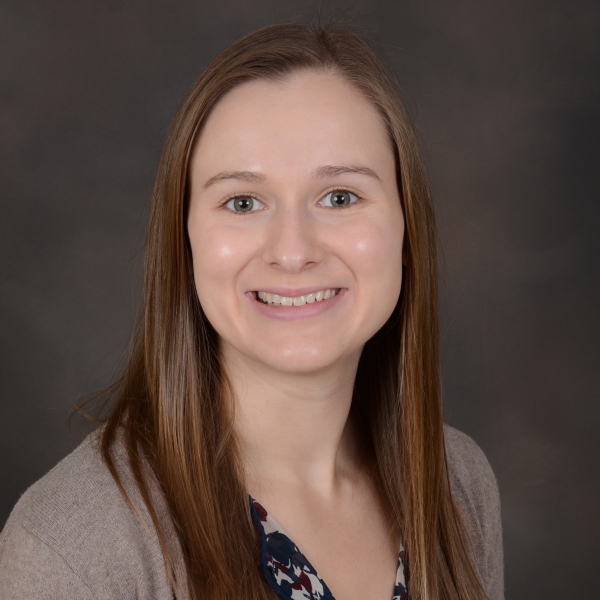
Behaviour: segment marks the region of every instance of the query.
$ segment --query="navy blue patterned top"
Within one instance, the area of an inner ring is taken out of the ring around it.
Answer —
[[[284,531],[257,501],[249,496],[250,508],[252,517],[260,533],[262,541],[261,560],[264,573],[267,580],[279,597],[285,600],[335,600],[334,596],[314,568]],[[404,566],[405,562],[404,548],[401,544],[399,555],[395,586],[392,600],[408,600]]]

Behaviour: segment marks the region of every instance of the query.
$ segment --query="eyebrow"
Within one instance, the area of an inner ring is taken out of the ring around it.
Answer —
[[[362,166],[330,165],[326,165],[317,169],[316,173],[318,177],[332,177],[343,174],[359,174],[368,176],[380,180],[379,176],[372,169]]]
[[[362,166],[330,165],[326,165],[316,169],[316,176],[321,178],[332,177],[344,174],[359,174],[368,176],[380,180],[379,176],[372,169]],[[203,186],[203,190],[223,181],[231,180],[255,182],[261,182],[265,180],[265,176],[259,173],[248,171],[231,171],[219,173],[207,180]]]
[[[229,180],[234,180],[256,182],[264,181],[265,177],[264,175],[250,171],[233,171],[229,172],[222,172],[208,179],[205,183],[203,187],[205,189],[219,182]]]

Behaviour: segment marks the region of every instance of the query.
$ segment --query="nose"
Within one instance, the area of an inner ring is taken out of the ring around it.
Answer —
[[[321,260],[323,250],[318,238],[317,225],[303,207],[295,205],[279,209],[276,218],[271,221],[269,231],[265,242],[263,258],[266,263],[290,274],[296,274],[310,268]]]

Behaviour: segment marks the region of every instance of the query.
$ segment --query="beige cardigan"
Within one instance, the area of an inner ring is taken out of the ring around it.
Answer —
[[[119,469],[124,475],[124,484],[137,509],[137,516],[124,499],[97,450],[98,433],[94,433],[45,476],[26,491],[15,507],[0,537],[0,600],[118,600],[173,600],[174,594],[168,581],[163,557],[157,536],[128,470],[123,446],[115,447],[115,458]],[[453,493],[467,523],[474,548],[475,563],[490,600],[504,599],[502,540],[498,489],[494,475],[484,454],[471,438],[447,426],[445,436]],[[155,501],[160,521],[165,529],[177,580],[183,584],[176,600],[188,600],[183,557],[164,502],[157,494]]]

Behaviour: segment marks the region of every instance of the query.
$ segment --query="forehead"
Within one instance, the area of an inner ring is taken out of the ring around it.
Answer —
[[[266,169],[284,167],[299,170],[325,164],[362,164],[373,167],[393,160],[392,146],[383,121],[377,110],[358,89],[339,75],[318,71],[297,71],[280,81],[255,80],[241,84],[226,94],[217,104],[208,118],[197,141],[192,160],[192,170],[206,172],[216,169]]]

